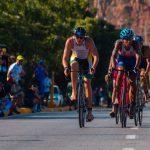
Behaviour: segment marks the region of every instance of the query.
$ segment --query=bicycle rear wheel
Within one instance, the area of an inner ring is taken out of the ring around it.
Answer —
[[[134,118],[136,127],[139,123],[140,127],[142,125],[143,111],[143,100],[144,98],[141,86],[140,85],[140,84],[138,80],[137,85],[136,99],[136,103],[135,116]]]
[[[141,127],[143,119],[143,114],[144,100],[144,95],[141,88],[140,87],[139,99],[139,103],[140,105],[138,110],[139,124]]]
[[[78,92],[77,96],[78,100],[78,109],[79,113],[77,114],[79,114],[78,119],[79,117],[79,124],[80,128],[84,127],[85,125],[85,112],[86,114],[85,106],[85,102],[84,89],[82,88],[84,88],[82,84],[79,84],[78,87]]]
[[[139,108],[138,104],[136,107],[135,105],[134,112],[134,120],[135,126],[138,126],[139,118],[139,110],[138,106]]]
[[[121,107],[121,112],[120,110],[121,120],[120,119],[121,123],[122,128],[126,127],[127,121],[127,117],[126,108],[127,110],[126,105],[126,88],[124,85],[122,88],[121,94],[122,92],[121,100],[122,98],[122,100],[121,104],[122,102]]]
[[[120,115],[119,114],[119,104],[116,104],[114,105],[115,109],[115,119],[117,125],[119,122]]]

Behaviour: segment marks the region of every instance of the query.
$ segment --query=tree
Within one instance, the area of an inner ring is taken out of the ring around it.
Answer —
[[[20,53],[24,55],[27,61],[26,63],[29,64],[33,61],[36,61],[40,59],[45,59],[47,64],[50,71],[53,70],[56,72],[55,75],[56,83],[57,83],[63,86],[64,79],[63,74],[63,69],[61,64],[61,60],[65,42],[67,38],[72,35],[72,31],[75,26],[80,25],[85,26],[89,35],[93,38],[99,51],[100,55],[100,61],[99,68],[96,75],[98,78],[94,79],[99,83],[103,81],[103,76],[106,71],[107,64],[109,60],[109,55],[110,55],[113,43],[116,38],[117,33],[114,27],[103,20],[99,20],[94,18],[95,10],[89,9],[89,3],[85,0],[61,0],[63,1],[57,0],[54,1],[50,0],[12,0],[4,1],[0,0],[0,41],[8,46],[11,50],[10,52],[14,54]],[[107,61],[104,69],[101,65],[103,58]],[[100,71],[102,67],[102,71]]]

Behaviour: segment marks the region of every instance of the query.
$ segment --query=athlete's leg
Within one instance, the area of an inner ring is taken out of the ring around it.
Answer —
[[[79,71],[79,65],[77,61],[73,61],[70,65],[71,67],[71,76],[72,90],[71,100],[76,100],[77,98],[77,71]]]
[[[86,102],[88,114],[87,115],[87,121],[91,121],[95,118],[94,117],[92,113],[92,94],[91,81],[89,79],[85,78],[84,81],[85,93],[87,102],[86,100]]]
[[[91,81],[89,79],[85,78],[84,80],[85,92],[86,97],[87,101],[87,106],[88,108],[92,108],[92,94]]]
[[[145,69],[141,69],[140,75],[140,79],[141,85],[142,86],[144,90],[145,102],[147,102],[149,98],[148,87],[149,89],[148,85],[148,81],[149,83],[148,78],[149,77],[145,77]]]
[[[115,110],[114,105],[117,104],[118,104],[119,99],[118,95],[119,97],[119,93],[120,91],[119,90],[121,86],[122,76],[123,75],[122,71],[118,71],[117,78],[116,76],[116,81],[113,88],[112,99],[112,111],[110,112],[110,116],[113,117],[114,117],[114,112]]]
[[[130,103],[135,103],[136,93],[136,88],[135,77],[130,77],[129,81],[130,79],[129,84],[129,97]]]

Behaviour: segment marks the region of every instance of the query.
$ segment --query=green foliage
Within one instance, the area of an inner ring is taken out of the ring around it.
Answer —
[[[18,52],[22,54],[26,57],[27,63],[29,63],[32,61],[36,61],[42,58],[46,60],[49,70],[54,70],[56,73],[56,80],[63,82],[63,72],[61,62],[65,42],[68,37],[72,35],[72,31],[74,27],[79,25],[83,26],[87,29],[87,33],[93,38],[98,49],[100,56],[100,62],[97,70],[96,79],[97,83],[103,83],[103,76],[107,69],[108,63],[112,48],[114,42],[117,37],[117,32],[113,26],[102,20],[95,19],[94,16],[97,10],[89,8],[87,0],[50,0],[8,0],[6,1],[0,0],[0,41],[5,44],[11,49],[10,53],[16,54]]]

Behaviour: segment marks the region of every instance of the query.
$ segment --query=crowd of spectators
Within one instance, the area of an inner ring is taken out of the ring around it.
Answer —
[[[26,87],[25,84],[25,78],[27,75],[27,70],[25,70],[23,66],[24,58],[21,54],[16,56],[7,54],[7,50],[5,47],[1,47],[3,48],[0,48],[0,117],[4,117],[5,113],[9,116],[14,114],[15,113],[19,114],[19,108],[23,107],[27,107],[32,109],[32,112],[37,112],[41,111],[42,107],[47,106],[50,92],[51,80],[48,74],[48,72],[46,68],[44,60],[39,60],[36,65],[35,68],[31,68],[33,69],[33,73],[31,78]],[[45,101],[46,98],[46,103]]]

